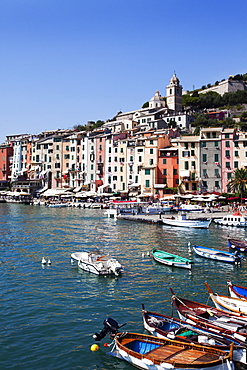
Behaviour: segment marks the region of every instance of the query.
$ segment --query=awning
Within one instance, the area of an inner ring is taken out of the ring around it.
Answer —
[[[70,189],[66,189],[60,188],[62,189],[50,189],[46,190],[43,194],[43,196],[58,196],[63,194],[67,194],[65,193]]]
[[[138,198],[146,197],[150,197],[154,195],[153,194],[152,192],[148,193],[145,193],[138,195]]]
[[[41,188],[37,190],[36,189],[36,193],[42,194],[40,193],[42,193],[48,189],[47,185],[46,187]]]

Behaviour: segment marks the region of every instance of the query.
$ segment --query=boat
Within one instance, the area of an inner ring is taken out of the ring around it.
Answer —
[[[232,249],[238,250],[242,252],[247,252],[247,241],[245,241],[237,239],[228,238],[228,246],[231,250]]]
[[[225,296],[214,293],[207,282],[205,282],[205,285],[212,300],[216,307],[216,308],[230,312],[241,314],[246,317],[246,321],[247,319],[247,299],[243,299],[239,298]]]
[[[200,213],[204,212],[203,206],[202,208],[201,206],[194,204],[181,204],[177,209],[178,211],[189,212],[200,212]]]
[[[247,318],[242,316],[236,313],[231,313],[200,303],[179,297],[175,295],[174,291],[170,288],[172,295],[172,303],[176,309],[181,320],[197,325],[197,326],[211,330],[218,334],[229,335],[236,339],[237,339],[247,344]]]
[[[171,254],[162,250],[161,250],[154,248],[152,250],[152,256],[154,260],[160,263],[170,266],[174,267],[178,267],[182,268],[191,269],[193,263],[194,262],[188,259],[177,255]]]
[[[233,351],[233,344],[231,344],[229,352],[194,343],[192,344],[186,343],[182,341],[177,341],[166,338],[158,338],[153,336],[142,334],[127,332],[122,333],[117,333],[114,337],[114,347],[108,354],[118,358],[124,360],[140,369],[160,370],[181,369],[187,369],[185,370],[194,369],[230,370],[235,368],[232,361]]]
[[[181,215],[170,217],[172,218],[162,218],[163,223],[166,225],[180,227],[199,228],[209,228],[210,224],[212,220],[210,219],[187,219],[186,214],[181,214]]]
[[[93,273],[97,275],[115,275],[117,276],[124,271],[120,263],[114,258],[109,255],[102,255],[97,252],[88,252],[82,251],[84,252],[75,252],[71,254],[71,264],[77,263],[78,267],[86,271]]]
[[[247,288],[238,285],[232,284],[229,280],[227,283],[228,289],[230,296],[236,298],[247,299]]]
[[[239,264],[243,258],[242,256],[237,253],[234,253],[226,252],[222,250],[215,249],[207,247],[193,245],[193,249],[195,253],[201,257],[218,261],[223,262],[225,262]]]
[[[214,332],[186,322],[176,318],[145,310],[144,305],[142,305],[142,313],[144,328],[152,335],[162,338],[168,338],[187,342],[188,343],[198,343],[229,351],[230,344],[234,342],[233,360],[242,363],[247,364],[246,353],[246,346],[239,340],[235,339],[231,336],[220,334]]]
[[[214,219],[214,222],[217,224],[227,226],[246,227],[247,225],[247,218],[243,215],[241,213],[237,212],[237,213],[225,215],[223,218],[218,219]]]

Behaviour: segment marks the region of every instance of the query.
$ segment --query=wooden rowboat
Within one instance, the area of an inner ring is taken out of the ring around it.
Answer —
[[[186,342],[189,343],[198,343],[223,350],[228,351],[232,342],[234,343],[233,358],[234,361],[244,363],[242,364],[247,364],[246,352],[247,346],[240,341],[230,336],[219,334],[209,330],[201,328],[195,324],[191,324],[176,318],[145,310],[144,305],[142,305],[142,312],[144,328],[151,334],[160,338],[168,338]]]
[[[194,262],[188,259],[177,255],[171,254],[162,250],[161,250],[154,248],[153,247],[152,253],[153,259],[158,262],[169,266],[178,267],[182,268],[191,269],[193,263]]]
[[[231,313],[236,313],[240,314],[247,317],[247,299],[235,298],[217,294],[218,293],[214,293],[207,282],[205,282],[206,287],[213,302],[218,309],[227,311]]]
[[[158,338],[148,335],[126,332],[124,333],[119,333],[114,337],[115,347],[109,354],[126,361],[140,369],[160,370],[171,369],[202,369],[225,370],[229,370],[234,368],[232,360],[233,343],[229,352],[226,352],[197,344],[188,344],[184,342],[176,341],[166,338],[167,339]]]
[[[229,280],[227,283],[230,296],[236,298],[247,299],[247,288],[238,285],[232,284]]]
[[[201,257],[202,257],[222,262],[235,263],[240,263],[242,259],[242,256],[221,250],[206,247],[193,245],[193,249],[195,253]]]
[[[229,335],[247,344],[247,317],[243,317],[239,314],[230,313],[207,305],[186,299],[179,297],[177,297],[172,289],[170,289],[172,293],[172,302],[174,306],[177,310],[179,317],[183,320],[187,322],[193,323],[198,326],[211,330],[218,334]]]

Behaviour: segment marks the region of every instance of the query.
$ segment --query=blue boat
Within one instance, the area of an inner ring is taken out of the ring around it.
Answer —
[[[193,249],[196,254],[202,257],[218,261],[239,264],[243,258],[241,255],[239,255],[238,251],[234,253],[226,252],[222,250],[215,249],[206,247],[193,245]]]
[[[233,284],[229,281],[227,283],[230,296],[234,298],[247,299],[247,288],[245,287]]]

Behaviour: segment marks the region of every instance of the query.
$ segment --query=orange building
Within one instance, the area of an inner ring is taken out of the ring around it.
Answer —
[[[178,187],[179,183],[179,176],[178,153],[178,148],[171,146],[170,146],[159,149],[158,160],[158,183],[161,184],[166,184],[166,187],[171,188],[173,188]],[[164,190],[165,192],[165,187]]]
[[[2,188],[2,189],[7,187],[9,183],[11,174],[10,163],[11,165],[13,154],[13,147],[9,145],[3,144],[1,145],[0,146],[0,188]]]

